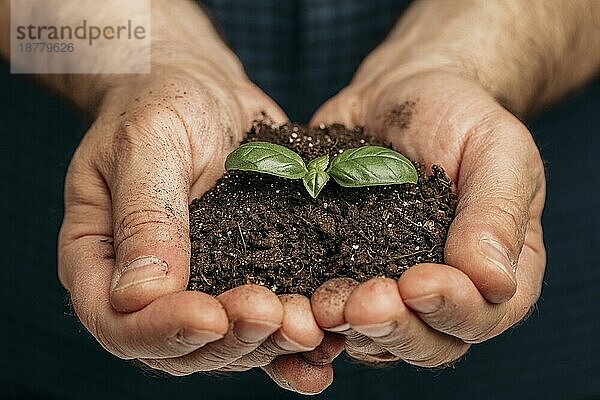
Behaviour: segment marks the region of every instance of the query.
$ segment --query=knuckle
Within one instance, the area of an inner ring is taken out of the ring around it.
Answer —
[[[360,348],[357,348],[353,346],[347,346],[346,349],[346,354],[351,358],[357,361],[362,362],[368,363],[373,361],[373,355],[363,351],[362,352]]]
[[[123,359],[131,359],[132,357],[128,355],[124,348],[121,346],[107,334],[106,330],[105,330],[99,323],[95,329],[95,337],[102,347],[117,357]]]
[[[64,221],[59,232],[57,244],[57,268],[59,280],[62,285],[70,294],[73,289],[73,264],[71,260],[74,258],[71,252],[69,252],[69,243],[73,241],[70,238],[71,234],[67,232]],[[75,304],[74,296],[71,294],[71,305],[75,308]]]
[[[72,296],[73,309],[82,323],[86,328],[96,339],[103,348],[112,354],[122,359],[131,359],[131,358],[124,349],[113,340],[100,321],[97,314],[89,310],[81,304],[81,303],[76,297]]]
[[[511,195],[500,195],[497,197],[498,201],[492,208],[492,212],[499,220],[498,222],[502,223],[517,234],[517,237],[523,237],[526,225],[529,220],[529,213],[526,204],[528,204],[528,200],[521,194],[514,193]]]
[[[65,208],[67,209],[74,205],[88,205],[98,207],[100,202],[89,194],[101,192],[105,189],[97,168],[96,167],[96,160],[93,160],[86,156],[81,155],[78,149],[74,155],[68,167],[64,184]]]
[[[411,342],[410,338],[411,332],[414,328],[414,324],[410,312],[405,309],[398,313],[397,317],[394,321],[393,330],[385,336],[381,336],[374,339],[377,343],[385,347],[403,347],[410,346]]]
[[[430,325],[441,331],[460,338],[467,343],[480,343],[502,332],[505,328],[504,318],[496,317],[495,313],[483,310],[481,310],[474,314],[465,314],[461,309],[460,304],[468,304],[471,300],[465,293],[465,298],[458,301],[445,301],[440,309],[422,317]]]
[[[526,309],[535,305],[539,299],[541,295],[543,282],[543,265],[541,271],[538,275],[537,279],[522,285],[522,291],[523,295],[519,293],[519,297],[523,296],[523,300],[521,302]],[[545,265],[545,258],[543,262]]]
[[[509,319],[508,314],[503,314],[502,318],[495,319],[487,324],[479,324],[475,325],[471,324],[469,328],[465,329],[462,337],[465,342],[471,344],[478,344],[490,339],[504,332],[508,327],[512,325],[511,323],[507,322]]]
[[[470,347],[470,345],[466,343],[457,343],[449,346],[436,348],[437,350],[425,356],[424,358],[416,360],[404,360],[407,362],[414,365],[425,368],[446,368],[452,366],[466,354]]]
[[[382,366],[383,365],[389,365],[397,362],[402,360],[403,358],[388,351],[378,354],[373,354],[365,355],[363,362],[373,365],[377,366],[378,365]]]
[[[162,371],[169,374],[173,376],[184,376],[192,374],[194,371],[190,370],[182,364],[174,360],[170,359],[141,359],[140,361],[152,368],[158,370]]]
[[[523,324],[529,317],[535,313],[536,309],[537,309],[536,304],[531,304],[533,305],[520,307],[516,312],[515,310],[514,316],[510,319],[514,322],[510,326],[515,326]]]
[[[380,344],[376,343],[371,339],[363,335],[351,330],[348,334],[347,339],[345,342],[345,348],[346,352],[354,358],[359,359],[365,355],[369,355],[380,354],[386,351]],[[358,357],[354,357],[355,354]]]
[[[183,334],[183,329],[170,336],[159,338],[161,345],[157,348],[153,346],[146,346],[145,353],[149,354],[153,357],[159,357],[163,358],[171,356],[175,354],[180,354],[188,352],[196,348],[185,341]],[[150,326],[157,324],[151,322]],[[154,329],[155,331],[159,329]]]
[[[170,162],[180,162],[189,161],[189,129],[185,119],[175,108],[167,107],[157,111],[137,113],[121,123],[114,134],[111,147],[112,165],[119,166],[127,165],[142,157],[151,149],[152,155],[156,160],[157,155],[168,155]]]
[[[162,228],[167,228],[172,226],[171,217],[166,210],[136,207],[137,201],[133,201],[127,206],[128,210],[120,213],[116,224],[116,228],[114,234],[115,246],[115,250],[125,242],[136,237],[142,232],[155,231]]]
[[[521,324],[531,316],[536,311],[536,304],[540,294],[539,291],[533,290],[517,297],[513,306],[509,308],[506,314],[506,322],[507,328],[512,326]]]
[[[479,343],[487,340],[503,332],[508,326],[504,319],[505,315],[501,317],[497,317],[493,311],[480,310],[475,313],[466,314],[458,304],[468,304],[473,300],[465,293],[463,298],[459,298],[455,301],[449,301],[445,300],[441,308],[434,312],[421,317],[430,325],[441,331],[460,338],[467,343]]]
[[[465,326],[461,336],[466,343],[476,344],[481,343],[494,337],[499,335],[508,329],[524,321],[535,311],[537,298],[539,297],[539,292],[533,291],[527,294],[516,297],[511,301],[501,306],[505,308],[500,316],[494,319],[489,323],[482,325],[476,325],[470,324],[470,328]]]
[[[338,98],[342,99],[343,103],[341,104],[342,108],[349,108],[353,110],[357,109],[360,105],[361,101],[361,94],[357,88],[347,87],[342,90],[338,96],[341,96]]]
[[[278,346],[271,337],[255,350],[245,355],[233,363],[228,367],[246,368],[262,367],[269,364],[277,357],[281,355],[291,354],[291,351],[287,351]]]
[[[131,127],[133,126],[126,123],[117,130],[114,136],[114,140],[112,145],[113,155],[116,157],[135,152],[142,144],[142,139],[144,135],[148,133],[148,130],[137,127]]]
[[[473,138],[479,140],[483,143],[497,142],[506,137],[510,137],[516,143],[523,145],[525,142],[525,138],[530,137],[528,130],[522,123],[503,107],[499,107],[488,103],[479,103],[480,110],[480,116],[475,120],[470,132]]]
[[[259,366],[246,366],[234,364],[230,364],[230,365],[225,366],[215,371],[218,372],[222,372],[226,373],[231,372],[244,372]]]
[[[160,114],[153,110],[151,112],[145,111],[135,111],[117,126],[112,139],[111,148],[111,153],[113,157],[113,161],[118,165],[128,161],[132,157],[142,152],[144,148],[155,147],[161,138],[161,132],[170,132],[174,129],[166,129],[168,123],[167,119],[161,116],[162,112]]]
[[[472,299],[460,299],[456,302],[449,302],[444,298],[443,305],[438,310],[422,316],[430,325],[434,326],[438,329],[447,332],[455,332],[463,330],[463,329],[470,324],[460,312],[458,304],[464,304]]]

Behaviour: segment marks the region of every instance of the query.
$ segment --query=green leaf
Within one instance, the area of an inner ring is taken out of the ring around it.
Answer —
[[[326,172],[315,169],[312,169],[304,176],[303,181],[305,187],[309,193],[313,198],[317,197],[324,186],[325,186],[329,179],[329,176]]]
[[[308,167],[309,170],[316,169],[314,170],[324,171],[326,170],[329,163],[329,155],[325,155],[320,157],[316,158],[309,162]]]
[[[236,170],[251,171],[268,174],[291,179],[299,179],[305,176],[308,171],[302,158],[296,153],[286,147],[266,142],[256,141],[243,144],[227,156],[225,164],[226,170]]]
[[[374,146],[366,146],[358,148],[348,149],[334,158],[332,161],[328,171],[335,181],[342,186],[349,187],[359,187],[381,185],[386,185],[408,183],[416,183],[418,178],[416,169],[412,163],[407,158],[392,150],[384,147]]]

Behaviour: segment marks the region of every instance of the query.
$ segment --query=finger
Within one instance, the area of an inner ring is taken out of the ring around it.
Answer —
[[[479,343],[498,335],[524,318],[538,299],[541,289],[545,261],[543,254],[535,251],[526,243],[520,258],[520,268],[516,271],[519,282],[516,294],[507,302],[499,304],[490,303],[481,295],[469,277],[460,271],[450,266],[433,264],[424,264],[413,266],[403,274],[398,283],[399,290],[405,303],[418,314],[420,318],[434,329],[459,338],[468,343]]]
[[[262,119],[265,117],[276,124],[282,124],[288,122],[287,116],[277,103],[268,96],[254,84],[249,82],[245,87],[238,88],[239,96],[244,103],[244,108],[247,115],[246,119],[250,124],[253,121]],[[246,126],[247,131],[251,126]]]
[[[65,178],[64,201],[64,215],[58,239],[58,270],[60,282],[69,292],[75,289],[74,281],[85,272],[86,265],[81,263],[77,257],[86,257],[86,253],[80,250],[77,245],[81,243],[87,243],[90,238],[96,237],[98,242],[91,248],[94,254],[98,253],[103,254],[101,260],[108,257],[115,258],[112,249],[112,240],[111,203],[108,189],[98,171],[89,164],[82,156],[81,145],[75,153],[69,167]],[[87,140],[85,136],[81,144]]]
[[[353,290],[358,286],[358,282],[349,278],[336,278],[323,283],[313,294],[311,298],[311,304],[314,316],[319,326],[327,331],[338,333],[346,337],[345,348],[349,355],[362,361],[367,361],[374,355],[380,356],[387,353],[387,351],[367,337],[358,332],[354,331],[347,322],[344,313],[345,305]]]
[[[420,79],[408,80],[385,86],[380,95],[371,98],[373,105],[365,125],[371,131],[390,140],[405,154],[413,158],[442,164],[456,183],[459,200],[455,218],[449,230],[445,250],[445,262],[467,274],[487,300],[496,303],[506,301],[516,292],[516,282],[514,268],[517,264],[530,214],[542,211],[543,199],[536,210],[530,208],[534,194],[543,190],[543,168],[539,154],[531,135],[522,124],[475,85],[459,83],[467,92],[451,93],[455,98],[451,104],[435,95],[449,80],[462,79],[449,76],[433,77],[428,89],[422,87]],[[461,121],[447,120],[431,111],[444,109],[444,116],[460,113]],[[416,110],[405,110],[404,103],[423,97]],[[386,118],[387,110],[399,114],[398,118]],[[422,136],[421,131],[429,133]]]
[[[388,278],[374,278],[361,284],[352,292],[345,306],[345,317],[352,329],[368,337],[392,354],[409,363],[424,367],[437,367],[451,362],[457,359],[467,351],[469,345],[460,340],[432,329],[407,308],[404,304],[400,295],[396,281]]]
[[[322,341],[317,348],[309,352],[296,354],[291,359],[276,358],[273,364],[264,365],[263,368],[276,383],[286,389],[308,394],[321,392],[332,382],[330,376],[333,372],[331,365],[332,361],[343,352],[345,341],[345,337],[337,334],[327,333]],[[313,385],[306,381],[306,370],[310,371],[308,376],[313,380]],[[304,360],[298,360],[298,356]],[[312,369],[310,366],[318,367]]]
[[[121,358],[128,359],[143,357],[174,357],[189,353],[211,342],[222,338],[228,327],[228,320],[225,311],[220,303],[212,297],[198,292],[182,292],[169,295],[156,300],[142,310],[133,313],[123,314],[115,311],[109,301],[110,279],[114,266],[113,248],[111,243],[105,240],[106,236],[88,235],[71,242],[61,241],[59,248],[59,264],[64,271],[68,271],[65,276],[71,295],[73,306],[80,320],[106,350]]]
[[[331,364],[321,365],[314,365],[307,362],[299,354],[292,354],[279,357],[272,363],[261,368],[280,386],[285,389],[307,395],[313,395],[323,392],[333,381],[333,369]]]
[[[323,340],[324,334],[317,324],[312,312],[310,301],[306,296],[291,294],[293,295],[281,295],[280,299],[284,307],[284,315],[283,326],[273,336],[273,341],[281,348],[293,352],[303,352],[310,351],[316,348]]]
[[[163,116],[164,120],[154,121],[149,116],[141,117],[132,116],[130,121],[122,126],[113,145],[114,153],[108,167],[105,162],[98,166],[109,185],[112,201],[113,228],[116,263],[111,282],[110,300],[116,311],[127,312],[138,310],[160,296],[185,289],[189,275],[189,257],[190,251],[188,217],[188,193],[190,185],[191,163],[184,139],[177,132],[185,129],[175,117]]]
[[[329,364],[343,352],[346,340],[343,335],[328,332],[324,336],[322,342],[312,351],[301,353],[301,356],[309,363],[315,365],[322,365]]]
[[[350,127],[360,123],[363,112],[362,107],[363,102],[361,101],[359,91],[348,87],[341,91],[336,95],[324,103],[314,114],[309,124],[311,126],[317,126],[321,124],[328,125],[338,123]]]
[[[188,110],[194,115],[202,114],[212,116],[209,121],[196,122],[197,128],[200,133],[191,136],[192,152],[196,157],[194,161],[196,170],[201,170],[202,174],[191,183],[189,194],[189,201],[199,197],[215,185],[216,181],[223,176],[225,159],[228,154],[236,148],[247,132],[251,130],[254,123],[260,121],[269,124],[282,124],[288,122],[288,118],[278,105],[255,85],[249,82],[244,85],[236,88],[236,96],[233,96],[221,87],[210,88],[223,98],[229,98],[227,102],[214,101],[206,102],[199,107],[204,113],[197,113],[198,103],[186,104]],[[222,150],[214,154],[205,151],[212,146],[218,147]],[[239,106],[235,110],[228,107],[230,101]],[[215,135],[214,132],[219,132],[223,135]],[[238,104],[239,100],[243,104]]]
[[[281,327],[283,320],[283,307],[275,294],[266,288],[256,285],[245,285],[230,290],[218,296],[219,301],[223,304],[231,324],[230,328],[223,339],[213,342],[193,352],[181,357],[156,360],[141,360],[153,368],[157,368],[175,375],[187,375],[197,372],[218,370],[230,364],[256,349],[271,335]]]
[[[294,294],[278,296],[283,306],[284,312],[283,320],[281,328],[272,335],[255,350],[237,360],[228,366],[229,369],[241,367],[245,369],[262,366],[269,364],[278,356],[286,354],[305,352],[313,350],[320,344],[323,339],[324,334],[317,324],[312,313],[309,299],[301,295]]]
[[[534,210],[530,209],[534,195],[542,190],[543,180],[543,170],[537,149],[531,136],[523,126],[511,116],[503,115],[499,118],[488,121],[479,128],[482,132],[473,134],[468,140],[463,156],[458,184],[459,201],[455,218],[449,230],[445,250],[445,262],[467,274],[487,300],[496,303],[505,302],[513,296],[517,288],[516,269],[530,218],[530,213],[541,214],[541,204],[534,205]]]
[[[342,332],[347,330],[349,326],[346,322],[344,315],[344,307],[347,300],[351,293],[358,284],[358,282],[349,278],[335,278],[324,283],[318,288],[315,291],[311,297],[311,305],[314,317],[318,325],[324,329],[331,332]]]

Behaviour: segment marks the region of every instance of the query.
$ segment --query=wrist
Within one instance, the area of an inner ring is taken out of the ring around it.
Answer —
[[[418,72],[435,69],[454,73],[477,83],[508,109],[518,115],[525,115],[558,98],[595,75],[600,58],[600,39],[594,33],[594,15],[600,15],[600,7],[594,2],[581,1],[576,4],[564,1],[543,3],[527,1],[517,2],[500,1],[486,2],[467,0],[459,0],[455,2],[433,1],[414,2],[385,41],[364,61],[353,81],[362,84],[401,78]]]
[[[124,77],[124,79],[114,79],[107,83],[103,83],[104,88],[99,92],[99,96],[91,109],[91,113],[98,114],[103,111],[119,109],[125,107],[129,104],[151,98],[156,100],[175,87],[181,88],[181,94],[192,98],[203,93],[219,97],[223,103],[231,107],[235,107],[241,102],[239,89],[247,87],[250,83],[242,69],[240,74],[229,74],[215,67],[213,63],[207,60],[198,59],[189,62],[181,60],[176,63],[157,63],[153,65],[150,73]],[[200,103],[205,100],[201,99],[191,100]]]
[[[152,51],[151,71],[147,74],[101,74],[74,76],[65,82],[65,87],[73,101],[86,111],[95,114],[107,95],[112,92],[124,93],[128,90],[135,92],[137,88],[145,86],[162,79],[171,79],[178,76],[191,78],[204,83],[209,86],[236,87],[245,84],[248,79],[240,62],[234,54],[221,42],[213,42],[206,40],[202,45],[181,43],[153,44]]]
[[[506,108],[517,115],[527,114],[535,104],[536,97],[546,85],[545,73],[540,72],[540,68],[523,68],[519,71],[499,61],[500,55],[485,54],[472,47],[449,46],[441,41],[432,41],[428,43],[413,43],[400,39],[389,39],[363,61],[352,82],[355,87],[368,88],[374,98],[388,86],[417,74],[436,72],[455,75],[475,83]],[[517,65],[526,64],[538,64],[539,62],[522,55]]]
[[[221,39],[210,19],[198,5],[188,0],[154,0],[151,4],[151,27],[148,39],[150,48],[146,46],[98,46],[93,52],[81,57],[79,61],[85,68],[86,74],[56,74],[40,75],[41,80],[74,102],[85,111],[95,113],[107,92],[115,88],[150,79],[164,71],[177,70],[192,74],[201,73],[225,81],[237,81],[243,79],[245,75],[240,62]],[[66,5],[48,10],[52,18],[64,25],[71,25],[85,18],[86,13],[75,5]],[[103,73],[103,71],[122,71],[121,65],[132,65],[147,71],[149,66],[150,74],[125,74]],[[97,23],[101,25],[110,15],[110,7],[99,3],[94,11],[99,14]],[[124,2],[120,11],[124,15],[134,15],[139,12],[137,2]],[[5,11],[0,8],[0,16]],[[58,65],[63,60],[57,59]],[[64,70],[68,70],[66,63]]]
[[[375,104],[380,97],[391,87],[401,82],[405,82],[412,77],[436,74],[441,74],[447,76],[456,76],[471,81],[482,88],[492,97],[497,97],[482,84],[478,75],[470,62],[458,53],[451,52],[446,49],[436,49],[432,47],[418,46],[413,47],[403,44],[386,41],[367,57],[360,66],[351,83],[351,88],[364,96],[367,104]]]

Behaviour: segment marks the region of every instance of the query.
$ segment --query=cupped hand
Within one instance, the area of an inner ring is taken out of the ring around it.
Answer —
[[[347,335],[346,350],[351,356],[367,362],[403,361],[423,367],[443,366],[461,357],[472,344],[482,342],[500,334],[523,319],[539,297],[545,265],[541,218],[545,194],[545,182],[543,164],[532,136],[521,122],[505,109],[477,83],[452,72],[433,69],[417,73],[389,72],[376,63],[366,62],[352,84],[322,106],[313,119],[312,124],[339,122],[350,126],[361,125],[369,132],[384,139],[408,157],[429,167],[433,164],[440,164],[456,185],[458,204],[455,218],[448,232],[444,264],[418,264],[406,271],[398,281],[387,278],[376,278],[360,284],[348,279],[328,281],[311,298],[315,318],[322,328]]]
[[[78,317],[106,350],[123,359],[139,359],[150,366],[177,375],[213,370],[240,370],[267,365],[280,355],[312,350],[320,344],[324,334],[316,324],[307,298],[299,296],[278,297],[265,288],[249,285],[238,287],[215,298],[204,293],[185,291],[189,276],[190,247],[188,225],[188,203],[211,187],[223,172],[224,158],[240,141],[254,119],[264,114],[277,123],[287,119],[275,103],[245,78],[223,77],[214,69],[163,69],[156,67],[151,75],[133,78],[130,82],[110,89],[104,97],[96,119],[74,154],[65,182],[65,213],[58,246],[60,280],[69,291]],[[300,379],[299,391],[320,391],[331,382],[331,365],[324,365],[315,372],[322,379],[306,383]],[[294,373],[303,359],[296,354],[276,361],[281,376]]]

